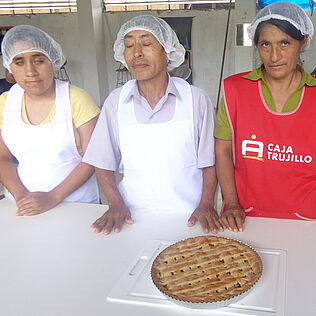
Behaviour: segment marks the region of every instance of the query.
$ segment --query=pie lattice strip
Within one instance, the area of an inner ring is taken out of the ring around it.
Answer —
[[[223,255],[217,259],[213,256],[209,256],[206,254],[197,255],[198,259],[196,257],[193,261],[184,262],[180,264],[173,262],[173,264],[164,264],[160,267],[159,274],[167,280],[169,277],[173,278],[173,274],[180,273],[192,274],[196,273],[196,270],[206,271],[213,271],[213,274],[221,273],[224,269],[237,267],[240,269],[247,267],[250,269],[257,270],[260,265],[256,264],[257,258],[255,257],[250,257],[245,260],[243,256],[237,256],[229,252],[225,255]],[[164,262],[170,262],[170,259],[165,259],[164,257],[160,259]]]
[[[244,260],[245,251],[235,251],[235,253],[229,251],[221,252],[221,255],[211,255],[205,252],[198,252],[194,257],[190,256],[190,261],[181,260],[181,262],[178,260],[174,260],[172,256],[166,255],[168,256],[162,256],[160,260],[161,266],[160,271],[162,274],[170,272],[170,263],[172,263],[173,268],[175,271],[179,270],[187,270],[189,266],[192,269],[197,267],[201,267],[203,268],[211,263],[211,262],[216,263],[215,259],[219,259],[219,265],[225,264],[226,265],[233,260],[240,262]],[[198,257],[198,262],[197,260]]]
[[[246,278],[250,271],[249,267],[242,269],[238,266],[234,266],[236,268],[230,267],[231,269],[228,273],[226,268],[217,269],[215,270],[211,267],[204,269],[200,271],[190,270],[189,273],[183,273],[175,279],[174,275],[170,275],[164,278],[162,284],[169,284],[169,286],[175,286],[180,285],[186,282],[194,283],[199,282],[204,279],[217,281],[214,279],[223,280],[227,280],[232,279],[237,280]]]

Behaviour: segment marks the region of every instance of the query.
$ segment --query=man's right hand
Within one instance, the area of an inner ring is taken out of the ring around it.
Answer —
[[[131,217],[131,214],[128,208],[122,203],[117,203],[119,204],[114,204],[109,207],[108,211],[104,213],[104,214],[91,225],[91,228],[93,228],[95,233],[99,233],[103,231],[103,234],[106,235],[110,234],[113,227],[115,233],[119,233],[124,223],[124,222],[128,224],[133,224],[134,222]]]

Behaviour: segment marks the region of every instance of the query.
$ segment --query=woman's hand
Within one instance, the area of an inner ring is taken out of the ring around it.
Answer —
[[[245,212],[241,206],[239,205],[233,205],[226,207],[226,208],[223,214],[221,215],[220,220],[222,224],[230,230],[234,231],[235,232],[242,232],[243,230],[243,226],[246,217]]]
[[[55,206],[60,202],[54,195],[52,192],[28,192],[27,194],[17,200],[16,203],[18,210],[16,213],[17,216],[30,216],[40,214],[49,210]]]

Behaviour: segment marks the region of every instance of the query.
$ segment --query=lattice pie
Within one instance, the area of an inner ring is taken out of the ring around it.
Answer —
[[[230,239],[212,236],[201,236],[180,241],[161,252],[153,262],[151,273],[153,281],[160,291],[172,298],[177,300],[194,303],[205,303],[216,302],[226,300],[243,293],[250,289],[257,281],[260,277],[262,273],[262,263],[258,254],[248,246],[240,242]]]

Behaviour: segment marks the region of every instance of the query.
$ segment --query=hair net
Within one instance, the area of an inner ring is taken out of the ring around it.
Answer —
[[[33,26],[27,25],[20,25],[12,28],[6,32],[1,45],[1,48],[3,56],[3,66],[11,72],[10,64],[12,63],[14,57],[21,53],[32,52],[40,52],[46,56],[51,62],[53,67],[54,73],[57,73],[58,71],[65,62],[65,58],[62,52],[61,46],[56,42],[53,38],[43,31]]]
[[[290,23],[298,30],[300,31],[303,36],[308,35],[307,44],[305,50],[309,47],[313,34],[314,28],[312,23],[310,19],[303,9],[297,5],[292,3],[286,2],[278,2],[267,6],[259,12],[253,20],[251,24],[248,28],[248,34],[251,40],[253,41],[257,27],[261,22],[266,21],[270,19],[276,19],[288,21]]]
[[[149,15],[142,15],[133,18],[121,26],[121,27],[117,35],[117,38],[114,44],[114,58],[123,64],[127,67],[124,56],[124,52],[125,48],[124,43],[124,38],[127,33],[134,30],[144,30],[149,32],[153,34],[158,41],[163,47],[167,55],[168,59],[168,64],[167,69],[170,70],[177,67],[183,63],[184,59],[185,51],[184,47],[180,44],[176,34],[172,29],[168,23],[162,19]]]

